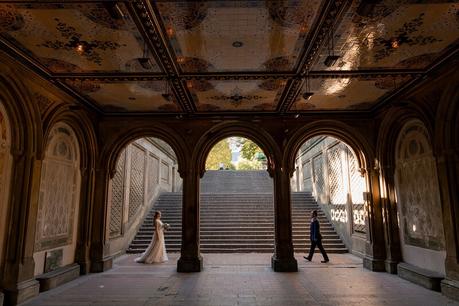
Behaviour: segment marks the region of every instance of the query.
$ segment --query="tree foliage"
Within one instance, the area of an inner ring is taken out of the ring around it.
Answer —
[[[250,161],[255,160],[266,160],[266,158],[263,152],[259,146],[249,139],[241,138],[240,142],[239,140],[239,144],[241,147],[241,156],[245,159]]]
[[[217,170],[220,168],[220,164],[223,164],[223,169],[228,168],[230,169],[235,167],[231,163],[231,157],[232,159],[230,147],[227,139],[224,139],[216,144],[211,150],[207,158],[206,163],[206,170]]]

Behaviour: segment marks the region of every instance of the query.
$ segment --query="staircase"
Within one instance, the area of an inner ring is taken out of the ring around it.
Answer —
[[[201,194],[200,228],[201,253],[226,253],[265,252],[272,253],[274,249],[274,213],[272,193],[272,181],[265,171],[213,171],[208,171],[202,181],[201,190],[207,192]],[[304,192],[296,192],[291,195],[292,206],[293,240],[295,252],[307,252],[309,248],[309,226],[311,210],[318,209],[324,248],[330,253],[346,253],[347,249],[322,211],[310,193]],[[144,252],[150,241],[153,233],[153,216],[155,210],[160,210],[162,214],[162,221],[172,226],[165,234],[167,252],[179,252],[181,236],[181,209],[182,193],[163,193],[157,201],[151,212],[149,213],[127,252],[132,253]]]

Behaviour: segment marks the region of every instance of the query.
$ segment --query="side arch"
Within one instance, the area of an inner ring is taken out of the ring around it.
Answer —
[[[178,171],[182,176],[182,173],[187,166],[187,156],[190,156],[189,150],[183,138],[168,127],[160,124],[155,124],[154,126],[150,125],[146,127],[138,127],[121,133],[104,146],[100,156],[99,164],[107,167],[110,177],[112,179],[116,171],[116,163],[122,151],[128,144],[137,139],[145,137],[154,137],[160,139],[170,145],[177,157],[178,163]]]
[[[368,169],[371,166],[375,155],[373,145],[368,141],[357,131],[348,125],[338,121],[330,120],[321,120],[306,125],[297,130],[292,136],[287,143],[284,150],[286,152],[284,164],[288,166],[290,175],[293,175],[296,155],[299,150],[305,141],[313,137],[323,135],[330,136],[342,141],[351,147],[357,159],[360,170]]]

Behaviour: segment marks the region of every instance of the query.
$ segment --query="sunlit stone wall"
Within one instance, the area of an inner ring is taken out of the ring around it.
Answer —
[[[317,201],[333,223],[338,232],[345,242],[347,246],[351,248],[353,243],[352,237],[356,235],[364,238],[366,229],[365,224],[364,202],[363,195],[366,190],[365,180],[359,171],[359,166],[356,157],[348,146],[334,138],[321,136],[312,138],[306,142],[300,149],[296,162],[296,171],[292,181],[292,189],[300,191],[311,191]]]
[[[403,261],[438,272],[445,273],[444,266],[445,254],[445,242],[442,218],[441,203],[435,156],[434,158],[426,127],[419,121],[413,121],[405,125],[398,138],[396,152],[396,171],[395,175],[396,181],[399,222],[401,237]]]
[[[110,182],[109,191],[110,217],[109,234],[110,232],[110,256],[124,251],[135,234],[145,215],[150,209],[162,191],[181,191],[181,179],[177,171],[177,160],[173,151],[166,143],[158,139],[145,138],[134,141],[123,150],[118,159],[116,169],[116,174]]]

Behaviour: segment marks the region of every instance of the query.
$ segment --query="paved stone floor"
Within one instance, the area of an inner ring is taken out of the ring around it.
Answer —
[[[302,305],[459,305],[438,293],[423,288],[390,274],[372,272],[362,268],[361,259],[349,254],[332,254],[330,264],[320,264],[321,256],[316,254],[312,262],[306,262],[298,253],[299,273],[274,273],[270,267],[270,254],[204,254],[204,271],[200,273],[180,274],[175,271],[178,254],[169,254],[170,261],[164,264],[148,265],[138,264],[133,261],[134,255],[120,257],[115,262],[113,269],[104,273],[87,275],[53,290],[41,294],[24,305],[30,306],[35,305],[71,306],[90,305],[125,306],[174,305],[279,305],[285,306]]]

